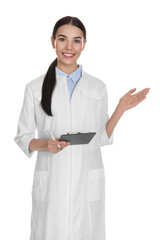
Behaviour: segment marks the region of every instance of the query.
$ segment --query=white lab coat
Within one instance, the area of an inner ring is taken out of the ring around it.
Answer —
[[[29,151],[28,146],[30,141],[35,137],[42,139],[49,139],[48,130],[57,138],[64,134],[81,132],[98,131],[89,144],[77,145],[70,145],[55,155],[49,151],[37,151],[37,159],[33,176],[32,197],[31,229],[30,240],[105,240],[105,175],[100,146],[112,144],[113,140],[113,133],[109,138],[106,132],[106,123],[109,119],[108,112],[108,102],[106,85],[99,79],[85,72],[81,64],[82,70],[82,76],[75,88],[70,101],[69,96],[67,81],[65,76],[59,76],[56,70],[56,85],[52,97],[52,117],[47,115],[40,106],[41,94],[41,88],[45,74],[33,80],[26,84],[23,104],[18,123],[17,136],[13,139],[29,158],[33,155],[35,151]],[[37,129],[38,136],[34,135]]]

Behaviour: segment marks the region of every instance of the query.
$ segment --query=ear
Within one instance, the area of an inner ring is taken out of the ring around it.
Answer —
[[[82,51],[83,51],[87,42],[87,40],[85,40],[85,42],[83,44]]]
[[[51,43],[53,47],[54,49],[55,47],[55,45],[54,40],[52,35],[51,37]]]

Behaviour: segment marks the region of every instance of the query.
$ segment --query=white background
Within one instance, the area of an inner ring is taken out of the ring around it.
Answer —
[[[125,112],[114,131],[114,145],[102,147],[103,159],[106,175],[106,230],[107,240],[162,240],[162,155],[161,150],[162,140],[162,99],[161,95],[162,67],[162,8],[160,0],[143,0],[75,1],[45,1],[37,0],[19,1],[5,1],[0,7],[0,26],[1,92],[0,96],[1,110],[1,146],[0,203],[0,239],[29,240],[30,230],[31,200],[31,190],[33,173],[36,160],[36,153],[30,160],[18,147],[13,140],[16,134],[18,118],[20,113],[26,83],[46,72],[50,64],[56,56],[50,40],[54,24],[58,19],[68,15],[75,16],[81,19],[87,30],[87,45],[78,62],[83,65],[85,71],[103,80],[107,84],[109,107],[109,115],[111,116],[119,100],[126,92],[135,87],[139,91],[146,87],[151,87],[150,92],[145,100],[136,107]]]

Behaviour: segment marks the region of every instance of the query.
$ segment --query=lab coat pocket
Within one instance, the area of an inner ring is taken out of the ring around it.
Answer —
[[[45,171],[44,171],[38,170],[40,171],[35,171],[34,174],[33,182],[32,195],[33,199],[37,201],[45,201],[47,197],[48,184],[49,176],[49,172]]]
[[[94,169],[89,171],[88,174],[88,200],[91,201],[99,200],[104,199],[105,193],[105,179],[104,168],[99,168],[101,169]]]

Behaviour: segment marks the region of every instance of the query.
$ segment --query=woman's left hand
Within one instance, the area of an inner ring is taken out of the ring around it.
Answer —
[[[146,88],[137,93],[133,95],[130,95],[137,90],[136,89],[135,87],[134,89],[132,89],[123,96],[119,101],[118,108],[119,106],[120,110],[124,112],[125,111],[136,106],[137,105],[145,99],[147,94],[149,93],[150,88]]]

